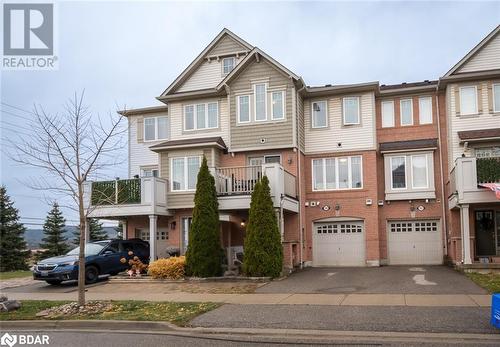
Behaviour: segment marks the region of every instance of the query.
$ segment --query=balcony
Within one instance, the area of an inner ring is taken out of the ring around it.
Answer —
[[[449,201],[449,209],[456,208],[458,204],[478,203],[483,203],[498,202],[494,193],[488,189],[478,186],[478,184],[485,183],[496,183],[500,182],[500,158],[483,158],[466,157],[456,159],[455,165],[450,174],[450,181],[448,185]]]
[[[269,178],[271,196],[273,200],[273,205],[277,208],[298,212],[298,207],[296,181],[296,177],[285,170],[280,164],[273,163],[256,166],[248,166],[217,168],[212,168],[211,170],[215,180],[217,194],[219,197],[219,210],[244,209],[249,208],[251,195],[254,190],[256,183],[265,175]]]
[[[167,208],[167,181],[163,179],[154,177],[138,178],[108,181],[86,182],[84,186],[85,207],[88,211],[89,217],[102,218],[119,217],[137,215],[169,215]]]

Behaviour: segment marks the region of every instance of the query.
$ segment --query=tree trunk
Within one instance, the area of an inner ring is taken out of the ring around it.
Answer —
[[[78,198],[80,233],[79,248],[79,262],[78,285],[78,304],[81,306],[85,305],[85,263],[86,223],[86,218],[83,203],[83,187],[81,181],[78,184]]]

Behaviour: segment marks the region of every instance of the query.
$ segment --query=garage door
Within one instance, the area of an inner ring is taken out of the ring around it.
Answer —
[[[421,221],[390,221],[388,224],[388,248],[389,264],[395,265],[398,264],[418,265],[435,264],[442,264],[443,260],[442,245],[442,240],[439,221],[419,220]]]
[[[342,222],[315,223],[313,234],[313,266],[365,266],[365,260],[364,226],[362,221],[344,221]]]

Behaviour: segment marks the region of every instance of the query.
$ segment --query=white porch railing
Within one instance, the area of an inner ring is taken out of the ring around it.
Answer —
[[[262,166],[242,166],[240,167],[234,167],[216,168],[211,172],[215,172],[215,176],[216,187],[218,195],[250,194],[253,192],[255,185],[262,177]]]

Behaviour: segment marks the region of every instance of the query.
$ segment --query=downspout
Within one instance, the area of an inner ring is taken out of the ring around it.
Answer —
[[[441,188],[442,204],[443,222],[444,232],[445,230],[444,247],[445,255],[448,256],[448,237],[447,218],[446,202],[447,196],[445,196],[445,187],[444,174],[442,144],[441,132],[440,121],[441,120],[439,104],[439,96],[436,92],[436,100],[437,114],[438,136],[439,151],[440,169]]]
[[[304,243],[303,232],[304,228],[303,223],[303,218],[302,211],[304,207],[302,203],[302,190],[301,169],[302,165],[301,162],[301,158],[300,141],[299,134],[297,134],[298,141],[297,146],[298,147],[297,154],[297,164],[298,184],[299,206],[299,234],[300,256],[300,269],[304,268],[303,252],[304,248]],[[306,88],[305,83],[300,89],[296,91],[297,95]],[[299,124],[299,126],[304,126],[303,124]],[[296,104],[298,99],[296,98]],[[298,133],[298,126],[297,131]],[[297,111],[297,106],[296,109]]]

